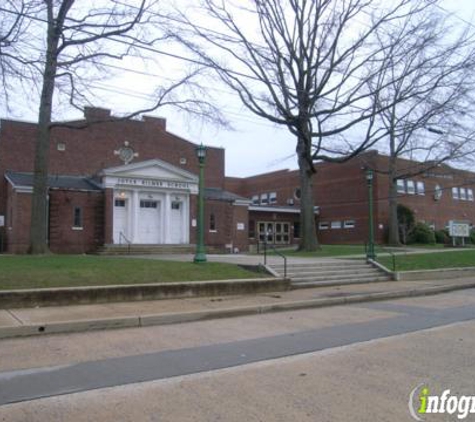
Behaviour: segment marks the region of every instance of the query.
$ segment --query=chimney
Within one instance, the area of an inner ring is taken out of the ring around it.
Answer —
[[[149,116],[143,116],[143,120],[144,122],[157,125],[159,128],[165,131],[166,131],[166,118]]]
[[[110,120],[111,116],[111,110],[109,109],[93,107],[85,107],[84,110],[84,116],[87,122],[93,122]]]

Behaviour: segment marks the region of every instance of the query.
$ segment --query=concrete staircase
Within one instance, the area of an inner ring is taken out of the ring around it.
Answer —
[[[121,244],[123,245],[115,244],[106,244],[106,245],[99,247],[94,253],[98,255],[155,255],[194,254],[196,250],[196,245],[190,244],[162,245],[164,244]],[[222,254],[223,252],[221,249],[210,246],[206,246],[206,252],[210,254]]]
[[[381,270],[361,260],[334,260],[316,261],[310,263],[294,262],[289,262],[287,266],[287,278],[291,278],[291,284],[293,288],[303,288],[323,286],[359,284],[372,282],[387,281],[391,280],[390,276]],[[284,277],[284,267],[283,263],[272,263],[269,267],[278,274]]]
[[[193,245],[164,245],[142,244],[129,244],[131,245],[124,244],[120,245],[116,244],[109,244],[100,247],[96,252],[96,254],[103,255],[140,255],[163,254],[190,254],[194,253],[196,247]]]

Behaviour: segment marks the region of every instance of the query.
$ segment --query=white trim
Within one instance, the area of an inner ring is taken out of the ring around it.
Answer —
[[[189,179],[189,182],[194,183],[198,183],[198,176],[192,173],[182,169],[164,161],[157,159],[152,159],[144,161],[105,169],[99,174],[102,176],[113,176],[118,175],[125,172],[135,171],[139,171],[141,169],[154,166],[162,168],[178,175],[186,179]],[[175,178],[171,178],[166,180],[171,180],[175,181],[180,179]]]
[[[266,212],[285,213],[300,214],[300,208],[298,207],[285,207],[287,208],[277,206],[273,207],[274,206],[260,206],[250,205],[249,207],[249,211],[261,211]],[[319,213],[319,207],[315,205],[314,210],[314,212],[317,216]]]
[[[233,205],[240,206],[246,206],[246,207],[250,205],[251,201],[242,199],[238,199],[233,202]]]

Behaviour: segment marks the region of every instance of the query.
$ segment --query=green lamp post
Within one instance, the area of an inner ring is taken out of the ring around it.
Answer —
[[[194,263],[201,263],[206,262],[206,254],[204,242],[204,167],[206,155],[206,147],[202,144],[196,148],[196,152],[199,163],[200,170],[199,173],[199,180],[198,203],[198,218],[197,227],[198,231],[197,236],[197,242],[196,251],[194,259]]]
[[[374,175],[373,170],[367,168],[366,173],[366,177],[368,188],[368,192],[369,216],[368,220],[369,228],[369,239],[367,253],[366,255],[367,259],[373,260],[376,258],[374,240],[374,228],[373,205],[373,181]]]

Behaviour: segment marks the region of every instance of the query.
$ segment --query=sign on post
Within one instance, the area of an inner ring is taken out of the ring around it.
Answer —
[[[466,222],[461,222],[453,220],[452,220],[450,221],[449,222],[449,234],[453,239],[454,247],[455,245],[455,240],[457,237],[462,238],[462,242],[463,246],[465,244],[464,239],[465,238],[470,236],[470,224]]]

